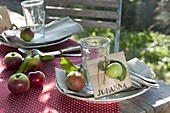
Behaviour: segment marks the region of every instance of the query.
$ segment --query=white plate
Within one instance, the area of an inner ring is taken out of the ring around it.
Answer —
[[[45,44],[29,45],[22,45],[22,48],[28,48],[32,49],[33,48],[37,48],[46,47],[54,45],[59,44],[69,39],[71,37],[67,37],[65,38],[64,38],[61,40],[49,43]],[[16,47],[13,46],[7,43],[3,42],[0,42],[1,43],[3,44],[1,45],[3,45],[16,48]]]
[[[142,89],[138,89],[129,91],[125,91],[110,95],[109,96],[96,99],[93,97],[82,97],[70,94],[67,94],[62,91],[59,87],[57,83],[56,85],[56,88],[62,93],[65,95],[70,97],[73,98],[85,101],[97,103],[111,103],[119,101],[123,101],[124,100],[133,98],[140,95],[144,93],[150,89],[149,87],[143,87]]]
[[[138,89],[128,90],[116,93],[117,94],[113,94],[108,96],[95,99],[93,95],[91,94],[94,92],[90,93],[91,95],[89,97],[85,97],[77,95],[77,93],[75,92],[70,91],[67,87],[65,83],[66,79],[66,75],[65,77],[66,72],[64,70],[57,68],[55,68],[56,76],[56,88],[62,93],[67,96],[77,99],[86,101],[90,102],[103,103],[110,103],[118,101],[120,101],[133,98],[140,95],[144,93],[150,89],[149,87],[145,87]],[[78,92],[78,94],[85,93],[89,92],[89,91],[85,86],[82,91]],[[64,92],[63,90],[64,88]]]

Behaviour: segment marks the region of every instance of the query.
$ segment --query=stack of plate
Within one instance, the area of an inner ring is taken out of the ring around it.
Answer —
[[[74,21],[68,17],[64,18],[59,21],[56,20],[50,23],[45,26],[45,37],[40,39],[32,38],[34,39],[29,42],[26,42],[20,38],[20,30],[9,30],[5,31],[1,34],[0,41],[3,45],[14,47],[19,48],[17,47],[26,48],[36,48],[49,46],[53,45],[58,44],[65,41],[69,38],[69,36],[75,33],[82,32],[84,31],[82,26]]]

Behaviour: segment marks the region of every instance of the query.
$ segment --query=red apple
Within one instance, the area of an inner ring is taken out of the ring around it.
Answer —
[[[9,78],[8,83],[8,88],[12,93],[16,94],[20,94],[24,93],[29,90],[30,84],[29,78],[24,74],[22,73],[18,73],[14,74]]]
[[[28,77],[32,86],[42,86],[44,84],[45,80],[45,74],[43,72],[39,71],[34,71],[36,72],[30,72],[28,73]]]
[[[83,75],[79,72],[75,71],[70,72],[67,76],[66,81],[66,85],[68,88],[69,89],[73,91],[79,92],[78,91],[82,90],[85,85],[85,79]]]
[[[11,52],[7,54],[6,54],[4,58],[4,62],[5,66],[9,69],[18,69],[20,66],[23,60],[22,56],[18,53],[16,52]]]

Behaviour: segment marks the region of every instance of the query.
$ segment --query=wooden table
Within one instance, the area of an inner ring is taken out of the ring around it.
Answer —
[[[120,102],[120,113],[170,113],[170,86],[169,86],[164,83],[160,81],[156,81],[159,83],[160,87],[161,88],[157,89],[152,88],[143,94],[139,96],[132,99],[130,99]]]

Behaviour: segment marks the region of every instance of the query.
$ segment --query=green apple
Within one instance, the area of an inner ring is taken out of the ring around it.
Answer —
[[[1,23],[3,19],[3,18],[0,14],[0,25]]]
[[[23,40],[27,42],[31,41],[34,37],[34,33],[32,29],[30,27],[26,27],[22,29],[21,32],[20,36]]]
[[[116,79],[117,77],[121,76],[123,72],[123,68],[120,63],[115,62],[110,64],[109,64],[106,69],[106,71],[105,71],[107,76],[110,78]]]

